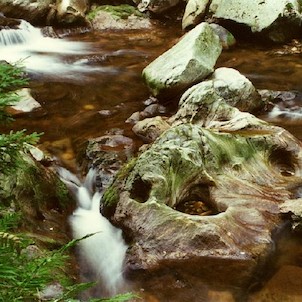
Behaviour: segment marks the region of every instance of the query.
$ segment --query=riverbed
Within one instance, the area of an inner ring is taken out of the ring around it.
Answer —
[[[133,124],[126,121],[134,112],[143,110],[148,104],[149,92],[142,80],[141,75],[143,68],[159,55],[170,48],[182,35],[179,24],[169,23],[155,23],[153,30],[136,30],[95,32],[84,29],[73,31],[60,31],[56,39],[44,39],[38,35],[36,44],[28,45],[26,50],[19,49],[21,57],[10,58],[23,60],[30,80],[29,85],[32,95],[41,105],[41,109],[31,113],[17,115],[13,124],[3,131],[26,129],[30,132],[43,133],[40,143],[40,147],[58,160],[61,165],[73,170],[77,170],[76,158],[82,151],[88,139],[95,138],[114,131],[119,131],[134,140],[134,144],[139,147],[143,142],[131,132]],[[224,50],[217,63],[217,67],[231,67],[237,69],[253,82],[256,88],[289,92],[288,97],[278,99],[270,105],[267,111],[259,112],[259,117],[286,128],[302,140],[301,124],[302,119],[300,115],[302,96],[302,62],[301,55],[296,53],[286,53],[281,46],[263,46],[247,42],[239,43],[232,48]],[[295,237],[287,240],[283,238],[277,248],[280,253],[277,262],[279,266],[289,264],[300,265],[299,260],[302,254],[301,242]],[[157,296],[155,292],[145,293],[146,301],[154,301],[167,302],[168,293]],[[199,291],[193,287],[179,297],[179,301],[187,301]],[[165,102],[166,115],[172,114],[175,107],[171,103],[177,104],[177,99]],[[280,114],[274,115],[269,114],[277,104],[280,108]],[[216,301],[223,301],[228,295],[216,295]],[[295,251],[288,250],[287,246],[295,246]],[[273,264],[272,271],[278,268]],[[221,290],[225,294],[225,287]],[[177,302],[173,297],[173,302]]]

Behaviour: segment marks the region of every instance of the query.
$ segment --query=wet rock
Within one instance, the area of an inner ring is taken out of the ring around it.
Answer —
[[[94,30],[98,30],[113,29],[117,30],[150,29],[152,28],[152,24],[151,20],[131,6],[127,5],[113,6],[108,5],[104,6],[99,6],[92,9],[92,11],[88,17],[91,21],[92,26]]]
[[[206,23],[202,23],[189,32],[174,46],[148,65],[143,71],[142,75],[152,94],[157,97],[167,97],[171,98],[174,95],[180,93],[197,82],[200,81],[213,72],[213,68],[221,52],[222,48],[218,37],[212,28]]]
[[[253,85],[248,79],[235,69],[222,67],[224,68],[217,68],[210,78],[213,82],[213,86],[218,95],[223,98],[226,102],[232,106],[237,108],[242,111],[254,112],[264,106],[264,104],[259,94]]]
[[[278,204],[291,195],[286,186],[281,183],[296,183],[296,178],[286,178],[280,173],[277,162],[273,164],[274,151],[278,149],[293,158],[291,164],[298,161],[300,166],[295,167],[300,174],[301,160],[301,145],[282,129],[274,128],[274,134],[259,135],[245,135],[221,133],[204,129],[199,126],[185,124],[171,128],[162,134],[150,148],[140,155],[117,193],[113,195],[112,191],[118,187],[113,184],[110,190],[105,192],[103,202],[108,205],[117,202],[113,220],[117,224],[130,236],[133,243],[128,252],[127,268],[130,273],[149,272],[168,268],[179,274],[194,274],[198,271],[208,279],[214,278],[218,281],[241,285],[246,282],[272,252],[274,244],[270,234],[280,222]],[[185,214],[177,210],[181,204],[191,200],[202,201],[212,212],[205,216]],[[285,149],[290,140],[291,149]]]
[[[35,238],[36,242],[43,242],[45,246],[57,247],[69,241],[68,232],[62,222],[65,218],[63,212],[72,205],[72,200],[65,186],[53,170],[45,167],[42,163],[36,161],[30,154],[24,153],[20,153],[18,160],[23,163],[14,172],[8,175],[0,174],[0,197],[2,204],[14,204],[15,209],[22,214],[24,225],[30,237]]]
[[[55,0],[4,0],[0,2],[0,11],[7,17],[21,19],[23,19],[35,25],[45,25],[46,23],[47,16],[55,2]]]
[[[213,75],[212,80],[208,80],[195,85],[186,91],[182,96],[179,103],[179,108],[176,114],[169,119],[169,123],[176,125],[182,123],[189,123],[198,124],[204,127],[229,131],[235,131],[247,129],[261,132],[264,122],[247,112],[242,112],[237,109],[248,111],[254,111],[261,108],[264,104],[251,82],[235,70],[224,68],[216,70]],[[230,75],[229,79],[224,75]],[[233,78],[234,82],[230,83]]]
[[[31,112],[35,111],[40,110],[43,108],[41,106],[32,96],[29,88],[22,88],[24,89],[17,90],[16,93],[19,96],[20,100],[19,102],[12,106],[11,107],[10,113],[14,114],[12,115],[17,115]]]
[[[210,0],[189,0],[187,3],[184,14],[182,20],[182,28],[185,29],[196,25],[200,23],[201,23],[202,19],[204,18],[207,11]]]
[[[86,149],[86,160],[89,166],[95,168],[98,172],[97,183],[97,187],[103,189],[107,187],[111,184],[112,180],[116,173],[124,163],[132,157],[134,151],[134,147],[133,140],[121,134],[110,134],[97,138],[89,140],[88,145]]]
[[[289,40],[300,33],[299,32],[301,22],[300,5],[299,1],[294,0],[288,1],[284,1],[266,0],[262,1],[252,0],[235,0],[231,1],[221,0],[212,0],[209,9],[208,16],[214,17],[217,20],[226,23],[225,21],[229,21],[236,22],[237,25],[244,25],[250,28],[251,32],[256,33],[261,33],[261,35],[272,41],[281,43]],[[228,26],[232,27],[231,22]]]
[[[280,205],[280,209],[281,213],[288,214],[292,215],[291,216],[292,228],[295,231],[301,232],[302,230],[302,198],[299,198],[295,199],[291,199],[286,201]]]
[[[60,24],[85,24],[86,20],[85,15],[89,8],[90,2],[89,0],[57,0],[56,2],[56,6],[52,8],[54,8],[56,17],[56,21]]]
[[[236,44],[236,40],[232,33],[223,27],[217,24],[211,23],[210,25],[214,30],[218,36],[222,45],[223,49],[228,49]]]
[[[259,106],[259,96],[251,86],[240,85],[243,91],[233,89],[233,82],[219,83],[226,76],[216,77],[219,86],[215,90],[214,80],[205,81],[187,90],[181,99],[179,111],[170,119],[171,127],[163,133],[135,159],[130,162],[119,174],[103,195],[103,213],[123,229],[132,244],[129,248],[126,259],[126,271],[129,278],[137,278],[146,282],[152,287],[152,280],[160,275],[167,289],[176,289],[178,285],[177,281],[166,282],[171,273],[182,280],[192,280],[196,278],[211,283],[246,287],[253,282],[253,277],[259,273],[276,248],[271,234],[283,224],[279,206],[286,200],[294,201],[295,191],[301,186],[302,164],[302,144],[284,129],[269,124],[246,112],[241,112],[235,105],[241,109],[254,110]],[[256,95],[254,102],[250,100]]]
[[[56,282],[57,283],[54,283],[49,285],[40,292],[38,294],[39,300],[46,301],[47,301],[61,297],[63,294],[64,288],[61,284]]]
[[[9,29],[7,28],[14,29],[18,29],[20,24],[21,20],[12,18],[7,18],[3,15],[0,15],[0,30],[5,29]]]
[[[138,136],[144,140],[142,141],[148,142],[148,143],[152,142],[158,137],[165,131],[169,128],[170,128],[170,126],[162,117],[156,116],[158,117],[151,118],[147,118],[141,121],[137,122],[133,128],[132,129],[134,133]]]
[[[143,0],[139,1],[133,1],[138,4],[138,8],[141,12],[145,12],[146,10],[150,11],[155,14],[161,14],[178,5],[178,4],[182,2],[179,0]]]

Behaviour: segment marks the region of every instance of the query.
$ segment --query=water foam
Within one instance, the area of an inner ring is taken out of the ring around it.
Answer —
[[[101,195],[99,192],[92,192],[95,176],[95,172],[91,169],[86,177],[85,181],[82,185],[80,180],[68,171],[61,168],[59,172],[62,179],[69,187],[75,195],[77,203],[77,208],[70,217],[69,219],[74,239],[80,239],[89,234],[93,235],[79,242],[79,255],[88,268],[101,282],[104,295],[114,295],[118,293],[123,289],[125,284],[123,276],[123,264],[127,247],[123,239],[121,230],[113,226],[105,217],[100,214],[99,210]]]
[[[41,76],[42,74],[55,76],[59,74],[62,77],[76,79],[83,74],[84,78],[85,73],[98,72],[107,72],[108,70],[101,68],[94,69],[92,66],[76,63],[79,61],[79,57],[87,55],[92,53],[92,46],[88,43],[69,41],[65,39],[46,37],[44,36],[39,28],[36,28],[26,21],[22,20],[18,28],[12,29],[9,28],[0,30],[0,60],[4,60],[10,63],[21,61],[29,73],[37,73]]]

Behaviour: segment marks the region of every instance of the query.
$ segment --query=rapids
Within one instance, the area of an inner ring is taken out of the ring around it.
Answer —
[[[126,284],[123,277],[123,263],[127,247],[122,237],[122,231],[113,226],[105,217],[100,214],[100,205],[101,193],[97,192],[93,192],[93,188],[95,177],[95,171],[90,169],[83,184],[74,174],[60,167],[59,172],[61,178],[67,185],[73,193],[77,203],[77,207],[73,213],[69,218],[69,221],[74,239],[80,239],[89,236],[79,242],[78,247],[79,262],[82,263],[82,272],[88,270],[94,277],[89,281],[99,281],[99,287],[102,290],[98,290],[102,296],[115,295],[125,288]]]

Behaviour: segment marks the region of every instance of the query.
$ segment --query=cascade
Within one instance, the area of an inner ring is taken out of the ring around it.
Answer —
[[[78,63],[79,57],[84,56],[91,52],[89,43],[76,42],[65,39],[47,37],[43,36],[41,29],[36,28],[26,21],[21,20],[18,28],[4,28],[0,30],[0,59],[12,64],[21,61],[23,65],[30,74],[39,74],[39,78],[44,74],[48,76],[54,76],[57,78],[58,72],[62,78],[62,76],[72,79],[79,79],[79,74],[90,72],[94,69],[93,68],[89,68],[84,64]]]
[[[38,29],[34,27],[29,23],[23,20],[22,19],[18,27],[19,28],[14,29],[10,28],[7,28],[0,30],[0,45],[3,46],[28,43],[35,40],[35,39],[43,37],[39,29]]]
[[[102,287],[101,294],[105,296],[110,295],[115,295],[125,288],[125,284],[123,274],[123,263],[127,247],[123,239],[121,230],[113,226],[105,217],[100,214],[99,210],[101,194],[98,192],[93,193],[93,186],[95,178],[95,173],[93,169],[89,171],[83,184],[75,175],[60,167],[59,172],[61,178],[67,185],[76,198],[77,207],[69,219],[74,239],[79,239],[91,234],[91,236],[80,241],[78,245],[79,251],[80,262],[85,264],[85,269],[93,273],[95,280],[88,281],[100,281],[100,286]]]

